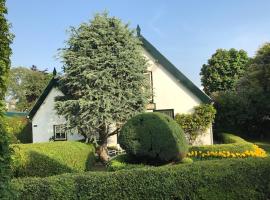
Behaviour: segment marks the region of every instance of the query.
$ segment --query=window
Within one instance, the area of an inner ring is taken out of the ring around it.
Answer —
[[[151,95],[149,101],[149,103],[153,103],[153,85],[152,72],[151,71],[147,71],[149,72],[145,73],[145,76],[149,84],[150,89],[151,91]]]
[[[162,113],[169,116],[170,117],[174,119],[174,109],[162,109],[160,110],[154,110],[154,112],[157,112]]]
[[[65,129],[65,125],[61,124],[62,125],[54,125],[54,140],[59,141],[63,140],[67,140],[67,134]]]

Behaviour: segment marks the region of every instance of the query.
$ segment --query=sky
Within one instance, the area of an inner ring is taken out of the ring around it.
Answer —
[[[231,48],[242,49],[246,50],[250,56],[254,56],[258,48],[265,42],[270,42],[270,0],[264,0],[257,1],[251,0],[203,0],[96,0],[7,0],[7,6],[9,11],[7,18],[12,25],[11,32],[16,35],[12,45],[13,54],[11,59],[13,67],[21,66],[25,66],[29,67],[35,65],[42,69],[47,69],[51,72],[55,66],[58,72],[62,70],[62,64],[58,57],[58,49],[65,47],[65,42],[68,38],[67,30],[72,26],[78,27],[79,24],[90,20],[95,14],[107,10],[111,16],[115,16],[119,18],[125,23],[129,23],[131,28],[136,28],[137,24],[140,25],[142,35],[149,41],[182,72],[197,85],[200,86],[200,69],[215,52],[219,48],[227,49]]]

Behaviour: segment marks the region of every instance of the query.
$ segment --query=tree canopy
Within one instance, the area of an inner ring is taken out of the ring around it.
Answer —
[[[34,65],[30,68],[25,67],[21,67],[11,68],[10,73],[10,77],[8,86],[7,99],[10,101],[14,100],[15,102],[16,100],[16,110],[19,111],[29,111],[31,107],[32,107],[36,100],[41,94],[44,89],[52,77],[52,75],[46,72],[48,71],[44,70],[40,70],[35,66]]]
[[[224,93],[219,93],[215,99],[218,112],[217,113],[215,125],[221,131],[236,131],[251,137],[270,137],[269,133],[270,127],[270,54],[270,43],[265,43],[257,52],[255,56],[251,61],[244,74],[238,81],[234,91],[228,91]]]
[[[10,178],[10,151],[8,143],[8,138],[7,133],[3,124],[3,110],[4,106],[3,101],[5,97],[8,75],[10,67],[10,57],[12,52],[10,46],[13,36],[9,31],[9,24],[6,19],[7,9],[5,6],[5,0],[0,0],[0,178],[0,199],[9,199],[7,195],[8,195],[8,182]]]
[[[147,72],[147,62],[142,54],[140,41],[129,27],[118,19],[114,17],[110,17],[107,13],[98,14],[89,22],[83,23],[77,28],[72,28],[70,32],[70,37],[67,42],[67,46],[61,50],[61,55],[63,62],[64,76],[60,78],[60,87],[66,96],[58,98],[56,105],[59,114],[64,116],[67,121],[67,126],[71,128],[77,128],[79,132],[90,138],[94,135],[98,135],[101,145],[106,144],[107,138],[112,130],[112,126],[121,124],[134,115],[144,110],[149,97],[149,86],[144,74]]]
[[[205,92],[209,95],[214,92],[232,90],[235,88],[237,80],[242,76],[245,70],[250,59],[247,54],[244,50],[237,50],[232,48],[231,50],[219,49],[217,50],[208,61],[208,63],[203,65],[200,73],[201,77],[201,81]]]

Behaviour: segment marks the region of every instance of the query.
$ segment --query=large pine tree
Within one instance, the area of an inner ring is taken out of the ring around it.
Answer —
[[[118,19],[114,17],[109,17],[107,13],[98,14],[88,23],[83,23],[77,28],[72,28],[70,37],[65,48],[61,50],[61,54],[64,65],[64,75],[60,80],[60,87],[66,96],[58,99],[56,105],[59,114],[65,117],[69,128],[77,128],[79,132],[89,138],[95,135],[99,136],[100,146],[99,154],[103,155],[106,151],[107,138],[112,134],[111,132],[114,127],[124,122],[137,113],[144,111],[149,96],[148,83],[145,77],[147,70],[147,62],[142,54],[140,41],[129,28],[128,25],[124,24]]]
[[[10,67],[10,59],[11,51],[10,44],[12,41],[12,36],[9,32],[9,25],[5,17],[7,10],[5,6],[5,0],[0,0],[0,199],[8,199],[7,195],[8,183],[10,176],[10,152],[8,144],[8,137],[4,128],[2,118],[4,106],[3,99],[4,101],[7,85],[8,74]]]

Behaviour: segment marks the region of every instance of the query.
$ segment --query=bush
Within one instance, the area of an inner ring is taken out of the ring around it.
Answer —
[[[12,169],[15,177],[34,176],[38,176],[42,177],[65,173],[70,172],[79,172],[86,171],[90,169],[94,161],[94,149],[93,145],[88,145],[83,143],[77,142],[52,142],[48,143],[22,144],[11,145],[14,151]]]
[[[13,117],[5,117],[4,120],[5,125],[8,133],[9,134],[11,139],[11,143],[31,143],[32,141],[32,126],[28,119],[26,117],[22,117],[17,116]]]
[[[216,158],[220,158],[241,157],[264,157],[266,156],[266,152],[262,149],[258,147],[258,146],[246,141],[243,139],[239,137],[232,134],[224,133],[218,136],[225,144],[206,145],[198,146],[190,146],[188,156],[191,157],[196,157],[201,159]]]
[[[211,125],[214,120],[216,112],[215,108],[212,105],[208,104],[204,104],[197,106],[194,108],[194,112],[190,114],[176,114],[175,119],[178,124],[183,128],[185,134],[188,139],[190,144],[193,144],[196,140],[198,136],[203,134]]]
[[[195,200],[199,199],[216,200],[235,199],[264,200],[270,198],[270,175],[269,171],[270,165],[270,158],[246,159],[236,159],[216,160],[195,162],[187,165],[175,165],[163,167],[158,167],[137,169],[107,173],[93,172],[74,174],[68,174],[44,178],[33,178],[13,179],[12,185],[17,194],[17,199],[112,199],[183,199]]]
[[[119,138],[119,142],[122,148],[125,149],[128,154],[141,158],[143,157],[148,158],[152,160],[164,162],[174,160],[181,160],[186,154],[188,150],[188,146],[183,132],[179,125],[171,118],[163,114],[159,113],[144,113],[136,116],[132,118],[125,124],[121,130]]]
[[[9,146],[9,138],[6,130],[4,126],[2,125],[4,124],[3,121],[2,113],[1,108],[2,110],[2,103],[0,99],[0,199],[5,198],[7,198],[10,192],[9,188],[9,184],[11,172],[10,166],[11,160],[11,154]]]

